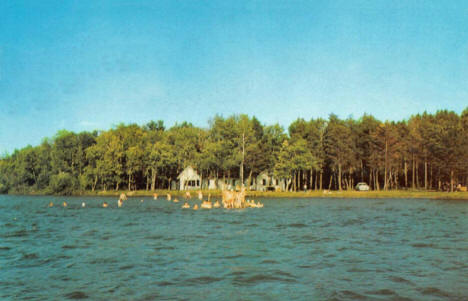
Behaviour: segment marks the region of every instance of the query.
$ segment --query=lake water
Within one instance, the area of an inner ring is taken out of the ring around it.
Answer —
[[[468,202],[453,201],[394,199],[260,199],[266,206],[261,209],[228,210],[220,209],[194,211],[180,208],[183,202],[175,204],[162,199],[130,198],[122,208],[117,208],[117,198],[0,196],[0,300],[58,300],[88,298],[92,300],[340,300],[354,299],[385,300],[405,299],[420,300],[468,300]],[[110,202],[108,208],[101,208],[102,201]],[[63,199],[69,203],[67,209],[61,206]],[[54,202],[54,207],[48,208],[49,201]],[[84,200],[86,208],[80,207]]]

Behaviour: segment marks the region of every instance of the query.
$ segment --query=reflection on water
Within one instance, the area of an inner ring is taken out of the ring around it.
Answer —
[[[109,198],[0,196],[0,299],[37,299],[148,300],[161,299],[222,300],[347,299],[391,300],[398,299],[468,299],[468,203],[430,200],[312,199],[261,199],[266,208],[235,210],[181,210],[180,205],[161,200],[131,198],[119,209],[116,200]],[[60,205],[65,199],[69,207],[47,207],[50,201]],[[109,202],[109,208],[102,208],[102,201]],[[80,207],[85,200],[86,208]]]

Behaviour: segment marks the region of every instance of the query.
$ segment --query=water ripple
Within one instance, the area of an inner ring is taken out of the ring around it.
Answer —
[[[115,199],[102,197],[28,197],[0,195],[0,274],[0,300],[90,299],[95,300],[314,300],[414,300],[439,299],[468,300],[468,284],[465,278],[468,268],[468,234],[466,221],[467,203],[438,201],[394,199],[357,199],[351,200],[329,199],[262,199],[265,208],[253,210],[181,210],[180,205],[150,198],[130,198],[122,208],[117,208]],[[66,199],[69,208],[58,206],[48,208],[49,201],[59,205]],[[111,204],[110,208],[102,208],[103,200]],[[83,201],[88,205],[81,209]]]

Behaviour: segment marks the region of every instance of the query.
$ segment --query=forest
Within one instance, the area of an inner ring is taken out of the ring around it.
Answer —
[[[239,178],[247,187],[258,174],[265,171],[279,178],[288,180],[287,191],[297,191],[305,187],[315,190],[329,189],[334,190],[353,189],[357,182],[367,182],[372,190],[416,189],[453,191],[457,184],[467,185],[468,179],[468,107],[460,114],[445,109],[432,114],[426,112],[411,116],[408,120],[383,122],[367,114],[356,120],[352,118],[342,119],[331,113],[328,119],[319,118],[306,120],[300,118],[291,123],[286,131],[280,124],[264,125],[257,118],[241,114],[225,117],[218,115],[209,120],[207,128],[196,127],[184,121],[166,129],[163,121],[152,121],[144,125],[130,124],[120,124],[108,130],[76,133],[61,129],[53,138],[45,138],[39,146],[28,146],[0,157],[0,193],[10,193],[19,194],[40,193],[71,195],[85,191],[170,189],[170,184],[186,166],[193,166],[203,178]]]

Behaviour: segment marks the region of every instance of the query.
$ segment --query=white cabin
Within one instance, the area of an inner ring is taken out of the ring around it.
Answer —
[[[265,171],[261,173],[255,178],[255,184],[254,182],[251,188],[251,189],[259,191],[266,191],[270,190],[275,191],[284,191],[286,188],[286,181],[283,179],[278,179]]]
[[[179,181],[179,190],[199,190],[201,187],[201,178],[195,170],[190,166],[188,166],[179,174],[177,178]]]

